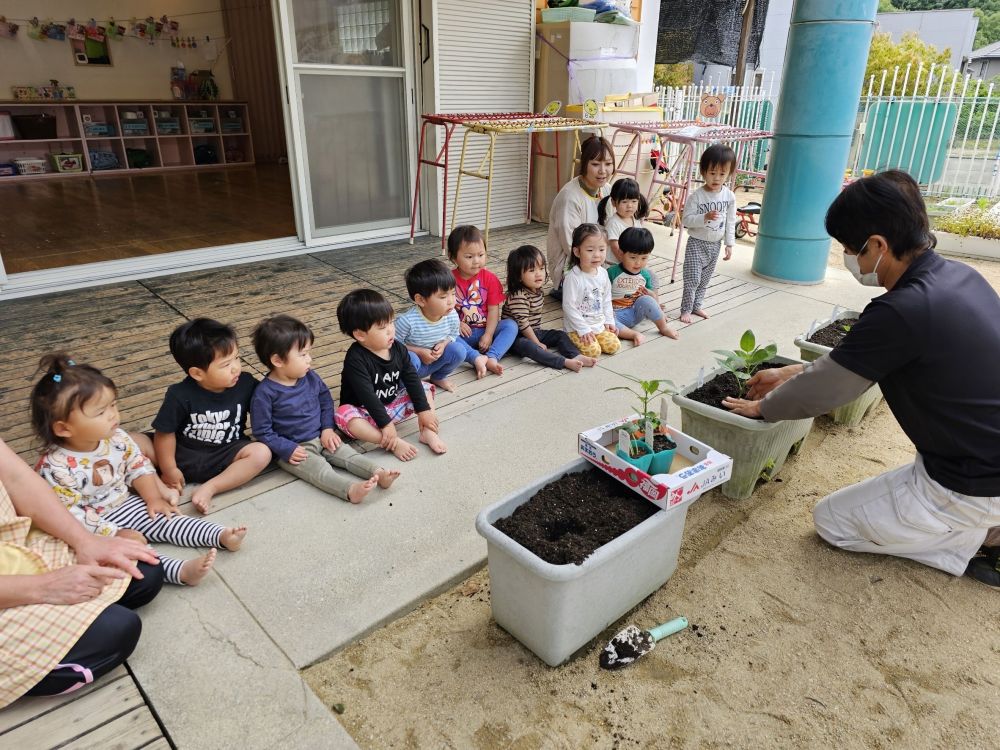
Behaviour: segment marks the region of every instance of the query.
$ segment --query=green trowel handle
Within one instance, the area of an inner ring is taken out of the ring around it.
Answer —
[[[651,629],[649,632],[654,641],[658,641],[664,638],[687,628],[689,622],[683,617],[678,617],[674,619]]]

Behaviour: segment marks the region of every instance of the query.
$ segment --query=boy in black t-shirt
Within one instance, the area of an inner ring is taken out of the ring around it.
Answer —
[[[169,387],[162,405],[153,423],[156,460],[164,482],[180,492],[186,481],[202,483],[191,496],[192,504],[201,512],[207,512],[214,494],[241,486],[262,471],[271,461],[271,453],[265,444],[251,441],[244,436],[251,399],[257,382],[251,374],[242,372],[235,331],[229,326],[207,318],[198,318],[175,328],[169,339],[170,351],[187,376],[184,380]]]
[[[416,447],[397,436],[395,424],[416,413],[420,430],[420,441],[439,454],[446,452],[446,446],[438,434],[438,421],[425,390],[433,397],[433,386],[422,382],[411,361],[406,347],[394,339],[393,308],[378,292],[368,289],[351,291],[338,305],[337,316],[341,330],[355,340],[346,352],[341,383],[340,405],[335,414],[335,423],[340,430],[351,437],[376,444],[394,454],[399,460],[408,461],[417,455]]]

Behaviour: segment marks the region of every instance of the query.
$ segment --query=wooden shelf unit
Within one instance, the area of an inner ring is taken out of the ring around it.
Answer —
[[[86,176],[118,175],[250,165],[254,163],[248,105],[244,102],[192,102],[188,101],[94,102],[77,100],[61,102],[34,102],[12,101],[0,102],[0,111],[12,114],[50,114],[56,117],[56,138],[0,140],[0,163],[12,163],[15,158],[32,157],[47,159],[50,171],[43,174],[0,176],[0,185],[17,182]],[[59,173],[51,165],[49,154],[70,153],[83,154],[83,171]],[[119,166],[112,168],[95,168],[91,153],[113,153]],[[93,124],[108,125],[111,131],[99,134],[94,133]],[[130,150],[136,162],[149,160],[148,166],[129,166]],[[147,152],[146,157],[136,158],[139,150]]]

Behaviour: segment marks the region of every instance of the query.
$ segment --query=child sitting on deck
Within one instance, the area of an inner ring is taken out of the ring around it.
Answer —
[[[183,381],[168,387],[162,406],[152,424],[154,431],[155,461],[167,486],[181,492],[186,482],[202,482],[191,496],[192,505],[201,512],[208,512],[214,494],[241,486],[257,475],[271,462],[271,452],[264,444],[252,442],[244,436],[251,398],[257,382],[253,375],[242,372],[236,334],[232,327],[207,318],[196,318],[173,330],[169,341],[170,351],[187,376]]]
[[[596,357],[602,353],[615,355],[621,348],[611,302],[611,287],[607,272],[603,266],[607,254],[606,235],[602,227],[595,224],[585,223],[577,227],[573,234],[571,244],[570,268],[564,276],[562,299],[565,329],[571,341],[585,356]]]
[[[629,178],[621,178],[612,185],[610,195],[601,200],[598,206],[599,222],[604,226],[608,239],[608,245],[611,257],[619,263],[622,259],[622,253],[619,242],[620,235],[628,228],[640,228],[649,214],[649,206],[636,180]],[[608,212],[609,200],[613,210]]]
[[[460,336],[460,323],[456,309],[455,279],[448,267],[439,259],[427,259],[416,264],[405,272],[406,287],[414,306],[395,319],[395,338],[407,348],[414,366],[421,378],[428,378],[432,384],[452,393],[455,387],[448,377],[461,362],[467,361],[479,372],[485,372],[488,357],[468,345]]]
[[[509,351],[515,355],[529,358],[540,364],[556,369],[568,369],[578,372],[585,366],[592,367],[598,362],[595,358],[583,355],[571,341],[564,331],[541,329],[541,319],[544,297],[541,289],[547,278],[545,259],[540,249],[531,245],[524,245],[509,253],[507,264],[507,284],[508,294],[502,309],[503,318],[514,320],[518,327],[519,333]]]
[[[608,271],[612,292],[612,303],[616,322],[624,339],[632,332],[635,346],[643,343],[644,337],[632,329],[644,320],[653,321],[661,335],[674,339],[678,338],[677,333],[668,325],[659,304],[657,293],[658,282],[652,272],[646,268],[654,246],[654,238],[646,228],[626,228],[620,236],[621,261]]]
[[[278,315],[261,321],[252,333],[255,352],[270,373],[256,388],[251,404],[251,421],[254,437],[267,446],[278,459],[280,468],[328,493],[355,504],[362,502],[376,484],[386,490],[399,475],[398,471],[386,470],[341,440],[334,429],[334,403],[328,387],[319,375],[311,369],[313,332],[299,320],[286,315]],[[355,476],[346,475],[336,469],[344,469]]]
[[[502,285],[496,275],[486,268],[487,257],[482,234],[475,226],[463,225],[455,228],[448,237],[447,248],[449,258],[455,266],[453,272],[456,282],[457,311],[459,315],[461,337],[472,349],[476,349],[487,356],[484,369],[476,363],[477,378],[484,377],[486,370],[501,376],[504,368],[498,362],[512,345],[517,334],[517,326],[513,321],[501,319],[501,307],[505,299]]]
[[[233,552],[239,549],[247,532],[246,526],[228,527],[177,513],[178,491],[165,486],[158,478],[154,467],[129,434],[120,428],[116,385],[95,367],[76,363],[60,352],[42,357],[38,369],[44,373],[31,392],[32,428],[47,450],[36,468],[71,512],[91,532],[105,536],[123,536],[141,541],[166,542],[180,546],[212,548],[205,555],[184,561],[160,555],[166,582],[196,586],[212,568],[219,545]]]
[[[399,460],[408,461],[417,455],[417,448],[398,436],[395,424],[417,413],[421,441],[435,453],[442,454],[448,449],[438,434],[439,425],[432,403],[434,387],[421,381],[404,345],[394,339],[393,308],[377,291],[361,288],[348,293],[337,307],[337,316],[341,331],[354,339],[345,356],[341,385],[341,406],[334,412],[337,428],[351,437],[376,444],[394,454]]]

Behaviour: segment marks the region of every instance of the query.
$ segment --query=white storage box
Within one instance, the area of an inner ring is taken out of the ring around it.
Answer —
[[[25,157],[21,158],[16,158],[12,160],[21,175],[28,175],[43,174],[49,172],[46,160],[42,158],[30,157]]]
[[[515,509],[529,500],[544,486],[568,473],[587,470],[591,463],[577,459],[481,511],[476,520],[477,531],[487,540],[492,613],[496,622],[550,666],[557,666],[665,583],[675,571],[688,505],[660,511],[622,535],[598,549],[581,564],[555,565],[544,561],[491,525],[497,520],[511,515]]]
[[[634,58],[638,55],[639,26],[624,26],[615,24],[576,22],[563,22],[550,24],[538,24],[536,28],[539,33],[570,59],[615,58]]]
[[[732,474],[732,459],[675,428],[667,425],[668,434],[677,446],[671,473],[650,475],[619,457],[614,451],[620,427],[639,417],[633,416],[597,427],[579,434],[579,454],[593,465],[632,489],[660,508],[671,509],[694,500],[707,490],[726,482]]]

